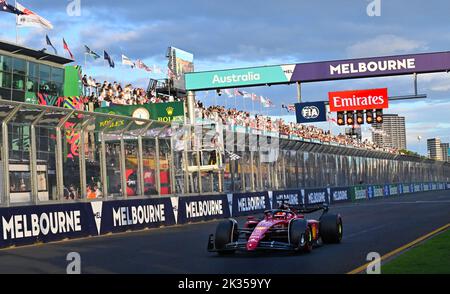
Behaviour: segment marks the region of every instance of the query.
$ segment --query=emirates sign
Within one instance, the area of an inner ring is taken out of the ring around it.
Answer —
[[[335,92],[329,92],[329,99],[330,111],[334,112],[347,111],[363,110],[382,109],[388,108],[388,91],[386,87],[381,89],[376,89],[358,90]]]

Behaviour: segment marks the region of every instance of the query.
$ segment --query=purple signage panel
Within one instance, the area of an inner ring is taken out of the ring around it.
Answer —
[[[441,52],[437,53],[429,53],[368,58],[355,59],[331,61],[307,63],[301,63],[296,65],[294,72],[291,78],[291,82],[309,82],[333,80],[357,78],[364,78],[384,76],[409,74],[416,73],[424,73],[441,72],[450,70],[450,52]]]

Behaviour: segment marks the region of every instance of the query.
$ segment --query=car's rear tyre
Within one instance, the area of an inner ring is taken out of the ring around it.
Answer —
[[[342,219],[340,215],[330,214],[326,214],[321,217],[320,222],[320,235],[324,244],[336,244],[342,241],[343,232],[343,228]]]
[[[214,242],[215,247],[218,253],[222,255],[223,254],[231,254],[235,252],[235,250],[225,250],[225,246],[233,241],[237,241],[238,235],[237,229],[238,229],[236,222],[231,220],[227,220],[218,224],[216,231]]]
[[[308,253],[312,251],[313,245],[312,235],[309,227],[307,221],[303,220],[296,219],[292,220],[289,226],[289,232],[288,230],[290,244],[293,245],[296,251],[304,252]]]

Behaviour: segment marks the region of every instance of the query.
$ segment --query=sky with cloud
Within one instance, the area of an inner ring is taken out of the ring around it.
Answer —
[[[49,35],[60,54],[64,54],[61,39],[65,38],[76,58],[77,63],[84,66],[84,44],[100,54],[105,50],[114,58],[118,66],[114,69],[109,69],[102,60],[87,60],[85,71],[100,80],[105,79],[146,86],[149,77],[163,79],[162,75],[151,74],[119,65],[121,53],[133,59],[141,59],[147,64],[165,67],[167,63],[165,56],[168,46],[175,46],[194,54],[196,71],[242,67],[412,53],[443,51],[450,51],[450,24],[449,20],[450,2],[443,0],[430,1],[408,0],[381,0],[381,17],[369,17],[365,11],[370,0],[294,0],[274,1],[238,0],[220,1],[194,0],[185,1],[79,0],[82,16],[68,16],[67,6],[77,0],[20,0],[21,4],[51,21],[55,27],[52,31],[24,28],[18,30],[20,43],[35,48],[45,48],[45,33]],[[429,95],[427,99],[392,103],[388,113],[397,113],[406,116],[408,148],[426,155],[426,139],[438,136],[444,141],[450,141],[450,73],[419,75],[419,92]],[[302,94],[305,101],[325,100],[329,91],[378,87],[389,87],[389,95],[405,95],[413,93],[413,80],[410,76],[304,84],[302,88]],[[199,93],[198,98],[207,104],[219,104],[231,107],[245,108],[290,120],[295,118],[280,107],[284,104],[295,103],[297,90],[295,86],[274,86],[244,89],[251,92],[268,97],[277,105],[272,109],[262,109],[248,101],[218,97],[213,93]],[[0,13],[0,40],[16,41],[14,15],[5,13]],[[364,137],[371,137],[368,128],[363,127]],[[331,125],[333,133],[342,132],[340,128]],[[320,124],[327,130],[330,124]]]

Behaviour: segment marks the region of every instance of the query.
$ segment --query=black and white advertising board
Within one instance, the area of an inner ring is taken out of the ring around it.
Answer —
[[[171,199],[169,198],[152,198],[150,199],[141,199],[131,200],[95,202],[90,203],[93,212],[94,220],[98,234],[103,234],[113,232],[121,232],[129,230],[141,230],[147,228],[156,228],[156,227],[172,225],[176,224],[176,219]]]
[[[78,238],[90,235],[96,235],[96,231],[92,221],[92,217],[85,208],[85,203],[78,203],[76,204],[63,204],[53,205],[31,206],[0,208],[0,228],[1,232],[0,247],[18,246],[42,242],[48,242],[62,240],[68,238]]]
[[[303,195],[301,190],[289,190],[285,191],[277,191],[269,192],[269,197],[270,199],[270,194],[272,194],[272,208],[276,209],[280,207],[280,206],[283,202],[288,204],[291,205],[301,205],[305,204],[305,200],[304,195]]]
[[[176,215],[176,224],[181,224],[223,218],[227,218],[231,216],[227,195],[223,194],[218,195],[198,196],[172,197],[172,205],[174,209],[174,213]]]
[[[329,200],[328,193],[326,188],[322,189],[306,189],[301,191],[304,193],[305,200],[307,205],[311,205],[323,203],[330,203]]]
[[[328,190],[329,201],[332,203],[349,202],[351,201],[350,188],[348,187],[343,187],[339,188],[330,188],[326,189]]]
[[[252,192],[248,193],[244,193],[228,194],[228,201],[230,205],[230,209],[232,216],[241,216],[262,213],[266,210],[271,208],[271,201],[269,196],[269,192]]]

